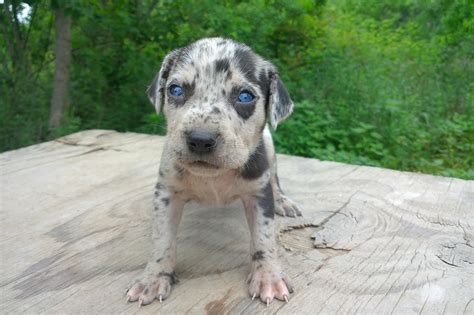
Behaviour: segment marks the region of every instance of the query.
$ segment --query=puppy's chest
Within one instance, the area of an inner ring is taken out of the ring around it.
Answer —
[[[189,176],[180,182],[180,185],[187,197],[201,204],[216,205],[216,206],[229,204],[242,196],[250,193],[255,190],[254,184],[244,180],[241,177],[231,173],[216,177],[201,177]]]

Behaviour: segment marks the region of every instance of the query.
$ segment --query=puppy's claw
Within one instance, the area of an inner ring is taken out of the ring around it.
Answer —
[[[287,304],[289,302],[288,297],[287,295],[284,295],[284,299],[286,302]]]
[[[162,296],[160,293],[159,297],[159,301],[161,305],[162,303]]]
[[[255,299],[256,295],[256,293],[254,293],[252,297],[252,301]]]
[[[144,300],[140,298],[138,302],[138,307],[141,308],[143,301]]]
[[[270,303],[270,299],[268,297],[266,300],[266,306],[268,307]]]

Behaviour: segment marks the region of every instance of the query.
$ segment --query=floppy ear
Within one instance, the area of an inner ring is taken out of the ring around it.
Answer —
[[[283,83],[276,72],[270,72],[269,77],[270,82],[269,87],[269,96],[268,101],[267,116],[273,129],[276,130],[278,123],[282,121],[288,117],[292,113],[293,109],[293,103],[289,96],[288,92]]]
[[[160,114],[161,107],[165,94],[166,83],[170,72],[175,64],[178,58],[179,54],[179,50],[174,50],[167,55],[163,60],[161,68],[146,91],[148,97],[151,102],[155,107],[157,114]]]

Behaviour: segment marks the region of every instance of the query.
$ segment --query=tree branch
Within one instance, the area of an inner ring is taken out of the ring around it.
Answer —
[[[5,41],[7,45],[8,53],[9,53],[13,63],[14,67],[16,63],[15,50],[14,44],[7,28],[7,22],[4,14],[0,14],[0,23],[3,35],[5,39]]]
[[[46,33],[47,35],[42,40],[44,44],[43,46],[44,48],[43,58],[40,65],[35,71],[32,76],[35,78],[35,82],[36,81],[38,77],[37,75],[42,71],[45,66],[46,65],[51,63],[54,59],[49,60],[48,61],[46,57],[49,50],[49,48],[51,40],[51,34],[53,23],[53,14],[51,14],[50,17],[48,26],[48,30]]]
[[[12,1],[5,1],[5,5],[4,5],[7,16],[13,28],[13,31],[16,43],[21,47],[22,43],[22,36],[21,31],[19,27],[19,24],[17,16],[17,11],[15,5],[10,2]],[[12,13],[9,9],[10,6],[12,9]]]
[[[30,34],[34,24],[35,18],[38,8],[39,4],[32,4],[31,6],[32,10],[31,17],[26,35],[24,42],[24,48],[26,52],[27,48],[28,43]]]

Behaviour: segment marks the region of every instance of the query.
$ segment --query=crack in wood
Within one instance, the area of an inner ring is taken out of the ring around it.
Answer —
[[[73,142],[65,141],[61,139],[57,139],[53,141],[64,145],[77,147],[94,148],[90,150],[75,156],[74,157],[83,155],[95,152],[104,150],[105,151],[109,151],[107,150],[118,152],[128,152],[128,151],[120,149],[114,148],[111,146],[99,146],[95,143],[87,144],[80,144],[76,142]]]

